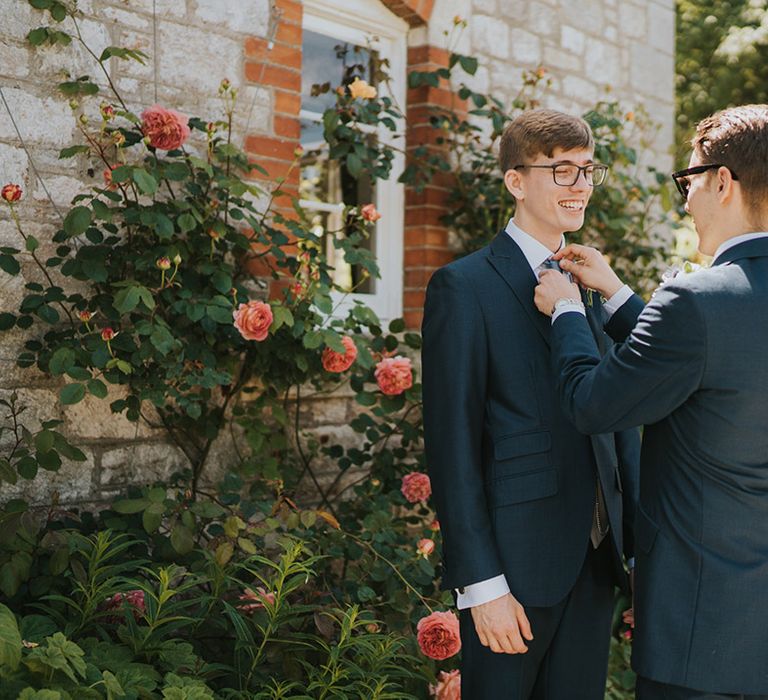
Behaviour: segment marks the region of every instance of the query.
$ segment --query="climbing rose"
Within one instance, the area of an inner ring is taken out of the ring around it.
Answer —
[[[118,185],[112,181],[112,171],[116,167],[111,165],[103,171],[103,177],[105,185],[108,190],[113,191],[117,189]]]
[[[93,313],[88,310],[82,310],[78,312],[78,316],[81,321],[85,323],[89,322],[93,316]]]
[[[111,327],[105,327],[101,333],[101,337],[103,341],[108,342],[115,338],[117,334]]]
[[[262,341],[267,338],[270,325],[272,324],[273,318],[273,314],[271,308],[267,303],[259,301],[250,301],[246,304],[240,304],[237,310],[233,312],[234,324],[244,339],[249,340]]]
[[[354,362],[357,356],[358,352],[353,340],[348,336],[344,336],[341,341],[347,351],[343,354],[330,348],[325,348],[322,354],[322,365],[327,372],[339,373],[346,371]]]
[[[169,270],[171,266],[171,260],[167,257],[161,257],[156,261],[156,265],[159,269],[164,270]]]
[[[428,558],[433,552],[435,548],[435,544],[433,540],[428,538],[424,538],[418,541],[417,550],[420,555]]]
[[[149,140],[150,145],[156,148],[169,151],[179,148],[190,135],[190,129],[188,125],[188,117],[174,110],[155,105],[142,112],[142,131]]]
[[[372,203],[364,205],[361,209],[361,214],[364,220],[371,222],[375,222],[381,218],[381,213],[377,211],[376,206]]]
[[[2,199],[9,203],[17,202],[21,197],[23,192],[20,186],[16,184],[5,184],[0,192]]]
[[[400,356],[382,359],[377,365],[374,374],[378,385],[383,394],[390,395],[399,395],[412,386],[413,382],[411,360]]]
[[[436,685],[430,685],[430,692],[436,700],[461,700],[461,679],[459,670],[453,670],[449,672],[440,671]]]
[[[403,477],[401,487],[401,492],[409,503],[425,502],[431,495],[431,483],[428,475],[418,472],[411,472]]]
[[[460,650],[461,644],[458,618],[451,612],[441,612],[437,611],[420,620],[417,625],[417,641],[422,652],[425,656],[437,660],[442,660],[453,656]]]
[[[365,99],[372,99],[377,96],[377,92],[376,88],[370,85],[366,81],[356,77],[354,81],[348,86],[351,97],[354,99],[360,98]]]

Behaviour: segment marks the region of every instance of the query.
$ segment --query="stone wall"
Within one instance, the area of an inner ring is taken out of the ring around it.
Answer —
[[[642,103],[661,126],[652,148],[642,156],[662,169],[671,165],[673,107],[674,0],[413,0],[382,0],[389,9],[409,21],[409,67],[436,67],[447,62],[446,35],[456,15],[469,23],[454,49],[479,57],[481,67],[473,81],[476,88],[508,100],[519,91],[521,70],[545,66],[554,81],[546,105],[580,113],[602,97],[617,98],[630,110]],[[112,57],[108,74],[135,112],[156,102],[205,119],[221,116],[217,87],[225,76],[241,91],[235,129],[245,147],[267,165],[273,178],[285,174],[299,136],[302,2],[296,0],[81,0],[83,38],[97,54],[110,45],[136,47],[150,56],[144,66]],[[58,161],[58,150],[77,141],[77,120],[55,87],[67,71],[74,77],[90,73],[103,87],[107,84],[93,60],[79,45],[31,49],[24,38],[31,29],[50,22],[24,0],[0,0],[0,89],[0,183],[19,182],[27,193],[19,210],[25,228],[47,246],[73,196],[91,184],[100,184],[100,169],[90,177],[85,161]],[[96,503],[134,483],[164,478],[185,463],[182,454],[164,442],[163,433],[110,414],[107,403],[91,398],[63,412],[56,399],[58,386],[30,370],[19,370],[14,363],[21,337],[4,332],[0,346],[0,397],[17,390],[31,428],[42,419],[65,418],[64,432],[89,455],[86,464],[68,465],[48,480],[36,480],[34,490],[0,484],[0,500],[20,494],[42,503],[58,490],[63,501]],[[452,257],[447,235],[439,220],[446,190],[435,182],[435,188],[407,201],[405,244],[405,314],[411,326],[418,325],[424,288],[432,270]],[[321,434],[350,439],[348,423],[354,411],[347,398],[338,397],[326,403],[310,402],[308,423]],[[23,294],[23,282],[36,276],[30,265],[16,278],[0,272],[0,307],[14,311]],[[0,245],[19,246],[18,235],[5,210],[0,210]],[[438,91],[408,95],[410,110],[442,98]],[[298,182],[291,180],[283,187],[291,192]],[[412,128],[410,147],[421,132]],[[68,19],[61,29],[74,32]]]

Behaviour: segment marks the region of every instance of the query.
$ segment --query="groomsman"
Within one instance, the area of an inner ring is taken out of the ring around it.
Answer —
[[[443,538],[443,586],[457,591],[462,641],[462,697],[472,700],[603,700],[615,584],[627,584],[621,554],[631,556],[639,445],[637,431],[583,436],[560,410],[549,365],[549,324],[532,303],[538,272],[554,264],[550,257],[564,245],[563,233],[580,229],[593,188],[603,183],[607,167],[594,161],[594,141],[588,125],[581,119],[548,109],[526,112],[509,124],[501,140],[500,159],[505,185],[516,201],[515,216],[487,247],[436,271],[428,287],[423,326],[423,385],[426,457]],[[588,311],[590,338],[603,349],[612,343],[601,327],[612,308],[595,297]]]
[[[646,306],[634,295],[610,319],[614,336],[629,336],[602,358],[580,304],[567,300],[578,296],[578,289],[559,274],[545,273],[534,295],[538,310],[552,316],[551,355],[562,410],[582,432],[618,430],[644,423],[636,533],[637,555],[633,665],[638,674],[638,700],[768,699],[768,491],[768,131],[768,105],[748,105],[720,111],[697,125],[689,167],[672,175],[697,226],[700,252],[714,257],[711,268],[679,275],[659,289]],[[595,250],[571,245],[558,254],[562,267],[605,295],[618,294],[622,284]]]

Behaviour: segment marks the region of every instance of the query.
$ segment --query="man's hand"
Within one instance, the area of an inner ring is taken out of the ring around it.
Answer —
[[[548,316],[551,316],[554,303],[559,299],[564,298],[572,298],[580,301],[580,295],[579,288],[576,284],[569,282],[566,276],[554,270],[545,270],[539,276],[539,284],[535,290],[534,302],[540,312]]]
[[[599,292],[604,298],[608,299],[620,289],[623,285],[621,281],[613,271],[601,252],[594,248],[576,244],[569,244],[552,257],[559,262],[562,270],[570,272],[583,287],[593,289]]]
[[[509,592],[508,593],[499,598],[471,608],[471,612],[476,631],[481,643],[496,653],[504,653],[511,654],[526,653],[528,649],[523,640],[533,640],[530,624],[523,607]]]

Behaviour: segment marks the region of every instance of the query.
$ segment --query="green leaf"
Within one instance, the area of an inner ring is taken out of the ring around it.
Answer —
[[[192,531],[188,527],[178,522],[172,529],[170,539],[172,545],[176,552],[182,555],[186,554],[192,551],[195,543]]]
[[[87,388],[90,393],[98,398],[106,398],[108,394],[108,390],[106,385],[100,380],[95,378],[87,381]]]
[[[54,433],[49,430],[41,430],[35,437],[34,443],[36,450],[40,453],[47,453],[54,447]]]
[[[74,364],[75,358],[74,350],[68,347],[62,347],[55,351],[49,363],[49,372],[54,375],[59,375],[63,374]]]
[[[15,275],[19,273],[20,269],[20,265],[16,259],[10,255],[4,254],[0,254],[0,269],[11,275]]]
[[[84,206],[76,206],[69,212],[65,218],[63,226],[64,231],[71,237],[78,236],[85,232],[92,220],[92,211],[88,208]]]
[[[71,405],[79,402],[84,398],[86,391],[85,385],[78,383],[70,383],[62,388],[59,395],[61,403],[65,405]]]
[[[476,73],[478,66],[478,58],[472,57],[461,55],[463,56],[459,56],[459,62],[462,68],[467,74],[472,75]]]
[[[228,294],[232,288],[232,279],[230,275],[221,270],[217,270],[211,277],[211,281],[215,289],[222,294]]]
[[[174,230],[173,221],[165,215],[157,212],[154,229],[160,239],[164,240],[172,237]]]
[[[0,667],[4,667],[13,671],[17,669],[21,660],[22,648],[22,641],[19,629],[14,615],[9,608],[4,605],[0,604]]]
[[[272,333],[284,325],[292,327],[294,323],[294,318],[292,313],[289,308],[286,307],[276,303],[272,308],[273,316],[273,323],[271,327]]]
[[[61,159],[65,159],[70,158],[78,154],[82,153],[86,153],[90,151],[89,146],[85,145],[77,145],[60,150],[58,158]]]
[[[32,235],[28,235],[25,243],[26,251],[33,252],[38,249],[40,244],[36,238]]]
[[[99,200],[92,200],[92,206],[95,217],[104,221],[109,222],[112,220],[112,210],[105,204]]]
[[[139,168],[133,169],[132,178],[142,192],[149,195],[153,194],[157,191],[158,183],[156,179],[146,171]]]
[[[120,166],[112,170],[112,179],[113,183],[120,183],[128,181],[131,177],[133,169],[132,166],[126,166]]]
[[[389,327],[389,331],[392,333],[400,333],[405,330],[405,321],[401,318],[397,318],[399,319],[394,319],[390,322]]]
[[[362,170],[363,165],[361,160],[356,154],[351,152],[347,155],[346,162],[346,167],[350,174],[353,178],[357,179],[360,174]]]
[[[13,313],[4,312],[0,314],[0,331],[10,330],[16,323],[16,317]]]
[[[12,484],[16,484],[18,480],[16,472],[11,465],[8,459],[0,458],[0,482],[6,482]]]
[[[126,314],[134,310],[140,301],[140,294],[138,286],[132,286],[124,288],[118,292],[115,296],[113,303],[114,308],[121,314]]]
[[[143,511],[150,505],[150,501],[144,497],[140,499],[128,499],[117,501],[112,504],[112,509],[118,513],[125,514],[134,514]]]
[[[196,219],[192,215],[188,213],[184,213],[178,217],[177,224],[180,230],[184,233],[192,230],[196,227],[197,223]]]
[[[150,336],[150,340],[153,346],[163,355],[166,355],[177,346],[176,340],[168,328],[160,324],[156,324]]]
[[[40,306],[36,309],[35,314],[44,321],[50,324],[56,324],[60,319],[59,313],[50,305],[45,304]]]
[[[39,46],[43,44],[48,38],[48,32],[47,28],[43,27],[39,27],[32,30],[27,34],[27,39],[29,43],[33,46]]]
[[[142,524],[146,532],[150,534],[158,530],[162,521],[164,510],[163,504],[153,503],[143,512],[142,519]]]

